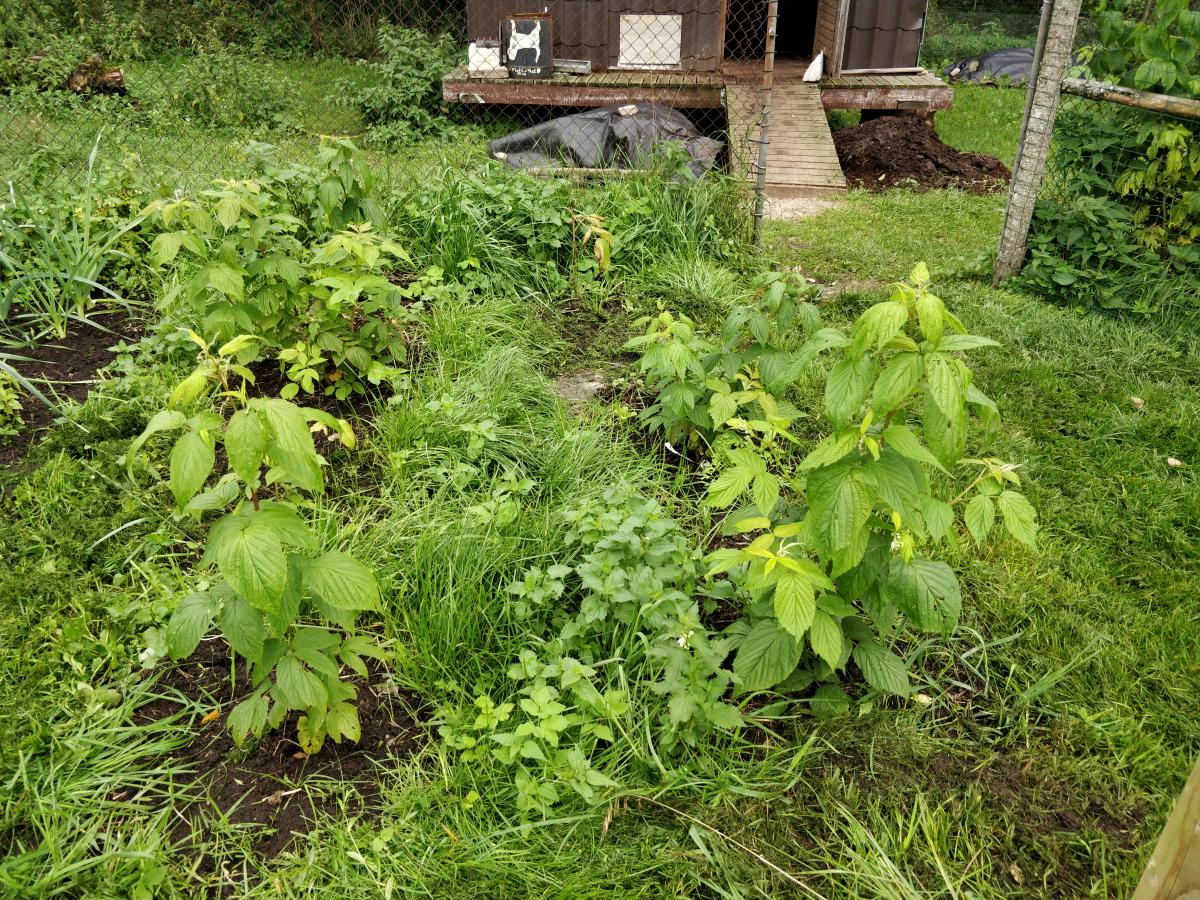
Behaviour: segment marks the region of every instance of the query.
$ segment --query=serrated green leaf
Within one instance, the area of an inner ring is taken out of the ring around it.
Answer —
[[[267,451],[267,434],[262,422],[256,413],[243,409],[234,413],[229,422],[225,436],[225,445],[230,465],[242,481],[252,485],[256,480]]]
[[[266,696],[260,692],[249,697],[238,704],[230,713],[228,719],[228,726],[235,745],[240,747],[251,733],[257,737],[261,735],[267,723],[269,706],[269,702]]]
[[[892,560],[882,587],[886,599],[922,630],[947,634],[956,626],[961,612],[962,598],[957,579],[953,571],[947,564],[918,557],[907,563],[897,559]]]
[[[926,375],[929,395],[946,417],[961,415],[966,393],[962,382],[954,368],[945,359],[933,358],[926,362]]]
[[[183,235],[179,232],[163,232],[158,235],[151,244],[150,257],[152,264],[159,266],[165,265],[173,260],[181,248]]]
[[[344,610],[368,610],[377,608],[379,604],[379,591],[374,575],[367,567],[349,555],[338,551],[330,551],[304,564],[302,575],[304,585],[331,607]]]
[[[917,353],[901,353],[892,358],[881,370],[873,388],[872,409],[879,418],[897,407],[914,392],[923,374],[923,357]]]
[[[775,585],[774,602],[774,611],[778,625],[798,640],[802,638],[812,622],[816,609],[814,585],[805,574],[784,568],[780,573]]]
[[[193,285],[202,289],[211,289],[235,300],[242,300],[244,296],[244,284],[242,275],[228,264],[221,262],[212,262],[199,270],[193,280]]]
[[[742,551],[734,548],[723,548],[712,552],[705,559],[707,565],[706,578],[726,572],[746,561]]]
[[[357,743],[361,737],[361,730],[359,717],[356,707],[343,701],[330,706],[325,719],[325,728],[330,738],[339,743],[344,739]]]
[[[271,501],[262,501],[258,510],[247,515],[260,524],[270,528],[284,545],[292,546],[307,550],[314,550],[318,548],[318,540],[311,530],[292,508],[282,503]]]
[[[1036,511],[1025,496],[1016,491],[1006,490],[996,498],[1005,527],[1012,536],[1032,549],[1036,549],[1036,541],[1038,528]]]
[[[836,620],[820,609],[816,609],[809,631],[809,642],[814,652],[833,669],[837,669],[840,663],[843,646],[843,637],[841,627]]]
[[[217,204],[216,211],[216,218],[226,230],[230,229],[238,221],[241,211],[241,204],[240,199],[236,196],[228,196],[220,199]]]
[[[964,512],[964,520],[968,530],[977,544],[982,545],[993,525],[995,517],[995,508],[992,500],[987,496],[979,494],[972,498],[966,505]]]
[[[215,464],[215,450],[210,438],[198,431],[189,431],[184,433],[176,443],[170,457],[170,486],[178,508],[183,508],[192,497],[200,490],[211,473]]]
[[[827,535],[831,549],[835,551],[849,546],[870,516],[872,505],[870,495],[863,483],[861,477],[855,474],[843,479],[819,519]]]
[[[915,305],[921,331],[925,338],[935,346],[942,340],[944,325],[945,312],[943,302],[934,294],[923,291],[917,298]]]
[[[220,570],[231,586],[257,609],[269,613],[277,612],[287,577],[287,561],[280,539],[267,522],[247,516],[228,516],[214,524],[210,532],[210,547]],[[214,543],[214,535],[220,533],[219,543]],[[230,523],[218,531],[222,523]]]
[[[254,398],[249,401],[248,408],[261,414],[267,432],[268,452],[271,463],[289,480],[299,488],[314,493],[321,489],[323,482],[319,458],[305,416],[299,407],[287,401],[274,398]]]
[[[741,467],[735,467],[724,470],[710,485],[706,495],[706,504],[718,508],[725,508],[736,503],[752,482],[754,474]]]
[[[281,699],[292,709],[307,709],[327,703],[327,693],[320,681],[312,672],[308,671],[294,655],[287,654],[276,664],[275,677],[276,688],[282,695]]]
[[[780,498],[780,485],[777,477],[765,472],[758,475],[753,479],[751,496],[759,511],[765,516],[770,516]]]
[[[857,413],[868,395],[875,377],[875,360],[869,354],[857,358],[847,357],[837,364],[831,371],[826,383],[825,402],[828,415],[836,427],[841,428]]]
[[[959,352],[988,347],[996,347],[1001,345],[997,342],[986,337],[964,334],[956,334],[945,337],[938,345],[937,349],[942,352]]]
[[[882,437],[886,445],[907,459],[932,466],[942,471],[946,471],[942,464],[920,441],[913,431],[906,426],[898,423],[890,426],[883,432]]]
[[[854,349],[859,352],[878,349],[900,333],[908,320],[908,311],[902,303],[891,301],[886,301],[871,307],[859,317],[854,326]]]
[[[934,400],[931,394],[927,393],[924,406],[924,433],[929,450],[941,461],[946,464],[953,464],[961,457],[966,444],[967,434],[967,417],[965,411],[960,405],[952,415],[947,415]]]
[[[741,642],[734,660],[733,669],[740,681],[743,691],[763,690],[772,687],[787,678],[797,667],[801,654],[801,647],[794,637],[771,620],[765,620],[756,624]]]
[[[244,598],[235,595],[225,602],[218,617],[218,625],[222,634],[233,650],[255,664],[260,660],[266,635],[266,630],[262,613],[249,604]]]
[[[845,457],[857,447],[860,437],[858,429],[848,429],[830,435],[820,442],[805,458],[800,465],[800,470],[805,471],[834,463]]]
[[[912,692],[906,667],[903,660],[877,640],[870,638],[858,641],[852,652],[853,659],[862,672],[867,682],[872,688],[892,695],[905,696]]]
[[[194,652],[200,641],[212,626],[214,616],[217,611],[217,603],[209,593],[194,593],[184,598],[168,621],[166,628],[166,641],[168,653],[176,660],[186,658]]]
[[[950,534],[954,518],[953,508],[947,503],[932,497],[925,497],[921,504],[921,510],[930,537],[935,541],[942,541]]]
[[[143,431],[131,444],[127,454],[126,463],[127,471],[131,471],[134,458],[148,439],[155,434],[183,427],[186,421],[186,417],[182,412],[172,409],[161,410],[152,417]]]

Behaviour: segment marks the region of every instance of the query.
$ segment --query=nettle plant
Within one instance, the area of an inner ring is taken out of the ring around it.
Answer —
[[[355,687],[343,679],[344,668],[365,678],[367,657],[383,660],[383,651],[370,634],[356,630],[358,615],[378,607],[379,591],[373,572],[351,556],[338,550],[326,550],[298,512],[295,500],[323,492],[323,460],[315,447],[314,431],[352,447],[354,434],[346,422],[278,398],[247,397],[246,386],[254,376],[235,359],[257,339],[240,335],[213,352],[211,344],[192,334],[202,353],[198,367],[174,391],[168,408],[157,413],[131,447],[126,460],[131,472],[136,455],[154,434],[180,432],[169,455],[169,485],[179,514],[201,518],[206,512],[223,512],[209,527],[201,568],[218,570],[215,583],[184,598],[166,625],[166,649],[175,660],[189,656],[215,623],[234,654],[250,662],[253,693],[232,709],[227,721],[236,744],[280,725],[289,711],[299,710],[298,738],[304,752],[318,753],[325,739],[358,741],[360,733]],[[217,405],[190,414],[183,412],[214,391]],[[218,468],[216,444],[223,444],[225,462]]]
[[[419,290],[395,273],[412,262],[404,249],[365,220],[379,213],[346,148],[324,152],[329,177],[264,170],[264,178],[221,181],[195,199],[184,198],[154,201],[146,210],[160,231],[151,244],[151,259],[158,265],[172,264],[183,250],[193,258],[195,269],[184,290],[202,330],[223,342],[250,331],[261,337],[254,349],[275,355],[289,382],[281,392],[285,399],[319,391],[341,399],[366,390],[366,385],[397,384],[420,313]],[[349,220],[356,213],[364,220]]]
[[[476,698],[472,710],[449,706],[440,711],[440,732],[449,745],[476,760],[494,759],[513,770],[519,810],[544,815],[560,801],[565,788],[591,803],[599,790],[616,784],[592,763],[622,733],[627,737],[649,736],[661,757],[698,742],[717,728],[734,728],[741,724],[740,712],[724,699],[733,680],[723,665],[732,643],[711,636],[702,624],[697,603],[700,555],[661,507],[628,485],[619,485],[601,497],[566,509],[562,516],[568,543],[577,552],[570,562],[530,568],[508,588],[508,623],[534,639],[508,670],[517,697],[500,703],[485,694]]]
[[[831,432],[796,467],[782,493],[760,487],[767,464],[752,440],[727,451],[725,469],[709,487],[708,502],[715,508],[731,507],[749,492],[753,504],[731,516],[737,532],[755,535],[747,547],[720,549],[709,555],[709,577],[725,573],[748,599],[744,618],[730,628],[738,650],[732,667],[743,692],[767,689],[800,690],[818,683],[813,708],[828,712],[847,707],[850,699],[839,683],[851,660],[874,690],[903,697],[911,691],[907,664],[892,648],[908,624],[923,632],[949,633],[957,624],[963,598],[951,566],[928,555],[939,545],[955,542],[960,518],[973,539],[982,544],[999,522],[1018,541],[1035,546],[1036,513],[1021,492],[1017,466],[996,459],[964,457],[974,414],[982,424],[995,426],[997,406],[975,386],[963,352],[997,345],[992,340],[967,334],[961,323],[929,289],[929,271],[922,263],[888,300],[865,311],[848,332],[822,328],[809,343],[842,352],[825,383],[825,413]]]
[[[717,341],[699,333],[693,320],[664,311],[642,322],[647,331],[626,343],[627,349],[643,350],[639,366],[655,398],[640,417],[652,429],[662,432],[667,442],[684,450],[710,455],[740,435],[753,435],[762,449],[774,448],[779,437],[794,443],[788,428],[801,412],[783,396],[832,337],[819,331],[819,313],[810,301],[818,290],[798,275],[774,272],[758,277],[750,298],[730,311]]]

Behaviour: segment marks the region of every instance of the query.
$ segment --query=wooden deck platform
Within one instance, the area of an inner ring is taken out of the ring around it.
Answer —
[[[725,72],[667,72],[610,70],[583,76],[557,75],[547,79],[471,78],[464,64],[451,71],[443,80],[443,99],[450,103],[538,105],[568,107],[598,107],[630,102],[654,102],[682,109],[719,109],[725,106],[725,87],[734,84],[753,85],[761,80],[761,74],[743,63]],[[928,110],[947,109],[952,105],[953,89],[931,73],[884,75],[848,75],[818,83],[821,102],[825,109],[895,109]],[[783,65],[776,74],[776,85],[800,81],[801,65]]]
[[[752,62],[739,62],[720,72],[603,71],[583,76],[557,75],[548,79],[472,78],[462,65],[443,79],[443,99],[450,103],[531,105],[570,108],[599,107],[637,102],[662,104],[685,110],[724,110],[729,141],[731,169],[753,178],[757,171],[761,113],[761,73]],[[951,107],[952,89],[935,76],[924,72],[904,75],[848,75],[816,83],[803,82],[804,61],[787,60],[776,71],[766,169],[770,192],[777,196],[844,191],[845,183],[824,110],[851,109],[932,111]]]

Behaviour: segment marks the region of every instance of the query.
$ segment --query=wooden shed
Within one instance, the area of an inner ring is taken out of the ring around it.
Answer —
[[[466,0],[468,38],[472,41],[497,41],[505,18],[515,15],[549,15],[554,59],[587,61],[590,74],[558,73],[539,79],[505,78],[459,66],[444,79],[443,96],[449,102],[529,105],[577,108],[636,102],[663,103],[679,109],[725,109],[734,154],[749,165],[761,107],[758,97],[766,51],[767,0]],[[949,108],[952,94],[948,85],[920,68],[918,60],[927,15],[927,0],[780,0],[776,33],[775,82],[769,175],[779,186],[806,189],[836,189],[844,185],[823,109],[926,110]]]

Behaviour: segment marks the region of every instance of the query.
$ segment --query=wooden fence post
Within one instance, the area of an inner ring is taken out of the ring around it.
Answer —
[[[1176,804],[1133,896],[1133,900],[1186,900],[1200,895],[1200,761],[1198,761]]]
[[[1004,279],[1019,272],[1023,264],[1031,220],[1045,170],[1060,99],[1061,83],[1071,64],[1073,47],[1082,0],[1054,0],[1041,58],[1035,61],[1036,78],[1029,88],[1032,97],[1015,164],[1003,229],[998,250],[994,281],[997,285]]]

